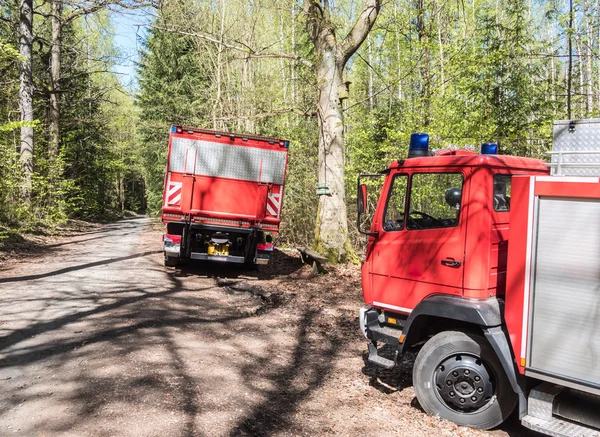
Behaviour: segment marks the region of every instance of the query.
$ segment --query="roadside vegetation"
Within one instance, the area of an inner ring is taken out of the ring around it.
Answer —
[[[600,111],[600,33],[600,5],[574,0],[572,13],[567,4],[546,0],[539,2],[470,0],[466,3],[429,0],[380,2],[375,0],[319,1],[167,0],[157,2],[89,0],[6,0],[0,8],[0,241],[13,241],[23,231],[52,229],[70,219],[109,220],[132,211],[159,214],[169,127],[172,123],[282,137],[292,141],[280,244],[314,246],[325,252],[335,251],[340,261],[352,259],[352,251],[363,244],[355,228],[355,183],[358,173],[380,171],[393,160],[406,157],[409,134],[415,131],[428,131],[433,147],[478,147],[484,141],[499,141],[502,153],[541,157],[550,147],[552,120],[597,117]],[[121,54],[116,51],[111,16],[139,8],[153,17],[150,25],[140,28],[141,47],[135,90],[124,88],[114,70]],[[340,58],[341,83],[329,90],[330,80],[319,70],[330,53]],[[339,111],[323,106],[320,97],[326,87]],[[332,109],[339,122],[327,127],[324,114]],[[317,196],[316,187],[331,191],[331,196]],[[332,40],[318,39],[328,33]]]

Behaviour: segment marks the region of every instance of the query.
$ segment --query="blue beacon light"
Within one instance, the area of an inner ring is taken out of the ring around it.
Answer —
[[[482,144],[480,153],[483,154],[489,154],[493,155],[498,154],[498,144],[496,143],[490,142],[486,142]]]
[[[426,133],[416,133],[411,133],[408,154],[408,158],[420,157],[429,156],[429,135]]]

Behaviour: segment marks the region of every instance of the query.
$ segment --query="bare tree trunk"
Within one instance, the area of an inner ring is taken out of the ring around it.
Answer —
[[[442,26],[441,15],[441,9],[438,14],[438,39],[440,58],[440,73],[441,87],[441,91],[442,97],[445,93],[445,83],[444,64],[444,60],[443,43],[441,31]],[[436,7],[437,9],[437,4]]]
[[[21,195],[25,203],[30,207],[31,201],[32,180],[33,168],[34,138],[33,118],[33,93],[34,89],[32,75],[32,52],[33,30],[33,0],[21,0],[20,5],[20,55],[23,57],[20,70],[20,77],[19,100],[21,116],[21,121],[28,122],[28,125],[21,127],[20,159],[22,175]]]
[[[583,61],[584,57],[583,53],[581,37],[581,31],[577,20],[575,20],[575,36],[577,59],[577,65],[579,72],[579,88],[576,93],[581,95],[585,91],[584,82],[584,78]],[[586,101],[580,98],[579,99],[579,117],[582,117],[586,115],[587,111],[585,107]]]
[[[224,30],[225,22],[225,12],[226,0],[222,0],[221,17],[220,35],[219,39],[220,43],[217,48],[218,52],[217,55],[216,88],[216,92],[215,101],[213,107],[213,129],[218,129],[217,121],[217,117],[222,117],[222,104],[221,100],[222,86],[222,53],[224,49],[223,43],[225,28]],[[221,108],[220,114],[216,114],[219,108]],[[220,123],[222,124],[222,120]]]
[[[368,85],[369,105],[369,109],[372,114],[374,107],[374,80],[373,73],[372,46],[372,42],[369,37],[367,41],[368,55],[368,60],[369,64],[368,68],[369,72]]]
[[[343,83],[342,74],[345,64],[366,38],[380,10],[380,0],[366,0],[364,9],[350,32],[343,41],[338,41],[330,16],[328,1],[321,3],[314,0],[304,0],[304,6],[307,17],[307,29],[316,50],[318,62],[316,67],[318,92],[317,109],[319,130],[318,177],[319,186],[328,188],[328,194],[320,196],[315,236],[317,249],[323,253],[332,261],[344,261],[355,257],[348,240],[348,229],[344,180],[344,158],[343,113],[339,95],[340,88]]]
[[[329,189],[331,194],[320,196],[318,221],[319,227],[318,241],[323,245],[323,249],[328,251],[333,249],[333,255],[337,262],[344,254],[348,231],[344,181],[343,114],[338,90],[342,83],[342,69],[336,62],[333,50],[323,54],[317,73],[321,85],[318,91],[318,117],[319,125],[318,182]]]
[[[398,30],[399,24],[398,26],[397,9],[397,5],[395,2],[394,7],[394,25],[396,30],[395,32],[396,40],[396,44],[397,64],[398,62],[397,71],[398,82],[397,89],[397,97],[400,101],[402,98],[402,94],[401,63],[400,58],[401,54],[400,45],[400,33]]]
[[[295,27],[296,23],[295,8],[295,2],[292,2],[291,16],[292,20],[291,29],[291,51],[292,55],[296,55],[296,46]],[[293,62],[291,72],[291,95],[292,107],[296,107],[297,102],[296,89],[296,64]]]
[[[554,55],[555,53],[555,34],[554,23],[551,29],[551,56],[550,60],[551,64],[550,72],[551,76],[550,77],[551,93],[552,103],[556,102],[556,89],[555,85],[556,81],[556,71]],[[555,114],[557,109],[554,109]]]
[[[283,97],[283,101],[287,103],[288,99],[287,98],[287,94],[288,83],[286,71],[286,64],[283,58],[278,61],[280,61],[280,65],[282,84]],[[279,20],[280,26],[279,32],[280,42],[280,52],[284,53],[285,49],[284,44],[284,17],[282,13]]]
[[[60,127],[60,119],[59,96],[61,69],[62,21],[61,23],[62,11],[62,0],[52,0],[52,16],[51,20],[52,26],[52,40],[50,70],[51,76],[51,84],[49,114],[49,125],[48,129],[49,137],[49,146],[48,150],[51,161],[57,156],[59,149]]]
[[[582,17],[584,17],[585,33],[587,43],[585,48],[586,74],[586,117],[588,117],[593,110],[593,86],[592,63],[592,58],[593,54],[591,49],[592,43],[592,36],[593,32],[590,25],[589,15],[589,5],[587,1],[584,3],[585,11]]]
[[[567,79],[567,115],[568,119],[571,119],[572,115],[571,94],[572,92],[572,38],[573,16],[573,0],[568,0],[569,7],[568,30],[569,28],[567,45],[568,47],[568,56]]]
[[[600,45],[600,1],[596,0],[596,27],[598,30],[597,37],[597,41],[599,47]],[[600,67],[596,66],[597,76],[597,91],[596,89],[597,97],[597,107],[600,111]],[[595,64],[598,65],[598,62]]]

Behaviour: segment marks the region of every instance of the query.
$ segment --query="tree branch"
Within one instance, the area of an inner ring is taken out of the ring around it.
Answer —
[[[379,13],[381,5],[380,0],[366,0],[364,9],[347,36],[341,43],[341,59],[344,65],[347,61],[363,42],[371,29]]]
[[[131,10],[149,7],[155,7],[156,3],[152,1],[136,0],[129,1],[115,0],[102,0],[100,2],[86,8],[77,9],[67,16],[63,18],[63,23],[67,23],[81,16],[88,15],[110,6],[117,6],[126,9]]]
[[[263,113],[251,115],[252,116],[238,116],[240,115],[225,117],[221,117],[215,119],[221,121],[244,120],[258,120],[278,115],[285,114],[294,114],[308,118],[316,117],[316,112],[304,111],[294,108],[283,108],[281,109],[275,109],[271,111]]]
[[[151,25],[148,25],[149,27],[160,30],[203,39],[209,41],[227,48],[243,52],[249,57],[254,58],[264,58],[287,59],[295,60],[313,69],[313,64],[300,56],[282,53],[263,53],[257,52],[244,44],[244,46],[235,45],[223,42],[216,38],[206,34],[187,32],[174,29]]]
[[[307,18],[307,22],[306,27],[308,31],[310,37],[314,44],[318,38],[321,29],[321,24],[324,19],[325,13],[318,0],[304,0],[303,5],[303,10]]]

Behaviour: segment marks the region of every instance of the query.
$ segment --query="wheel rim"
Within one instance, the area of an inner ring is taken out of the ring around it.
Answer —
[[[495,395],[496,385],[494,375],[490,367],[478,356],[466,354],[455,354],[446,358],[437,365],[433,378],[437,396],[443,401],[446,406],[455,411],[463,413],[475,412],[484,408],[491,403]]]

